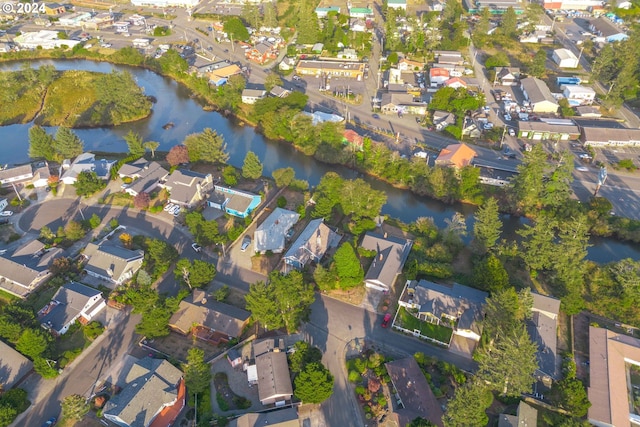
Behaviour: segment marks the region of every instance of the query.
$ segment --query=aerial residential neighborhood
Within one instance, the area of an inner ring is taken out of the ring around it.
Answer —
[[[0,404],[0,426],[153,427],[186,426],[289,427],[630,426],[640,424],[640,313],[637,309],[640,278],[640,26],[638,1],[555,0],[538,2],[469,0],[188,0],[87,0],[56,3],[6,1],[0,11]]]

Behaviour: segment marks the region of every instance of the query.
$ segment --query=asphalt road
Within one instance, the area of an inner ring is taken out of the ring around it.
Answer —
[[[127,310],[118,313],[102,336],[98,338],[99,342],[93,345],[67,368],[63,372],[60,376],[52,380],[46,380],[36,375],[31,375],[20,387],[27,390],[32,404],[27,411],[19,416],[12,425],[17,427],[28,426],[38,427],[52,417],[60,418],[60,403],[63,398],[72,394],[91,395],[97,382],[113,369],[123,357],[135,347],[140,337],[135,332],[135,326],[139,321],[139,316],[130,314]]]
[[[316,300],[311,307],[309,322],[303,325],[302,329],[309,342],[323,350],[323,362],[335,377],[334,392],[330,399],[322,404],[320,410],[323,411],[327,426],[360,427],[364,424],[357,406],[355,395],[348,381],[344,360],[345,352],[348,343],[355,339],[372,344],[397,357],[407,356],[419,351],[447,362],[453,363],[460,368],[469,371],[474,371],[478,367],[474,361],[428,344],[381,327],[382,316],[334,299],[317,294]]]

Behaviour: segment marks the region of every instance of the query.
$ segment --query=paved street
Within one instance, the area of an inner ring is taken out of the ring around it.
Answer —
[[[321,409],[327,422],[327,426],[361,427],[363,423],[357,405],[355,395],[348,381],[344,361],[347,344],[354,339],[371,343],[398,357],[413,354],[420,351],[426,354],[454,364],[460,368],[469,371],[474,371],[477,365],[474,361],[427,344],[416,339],[402,335],[381,327],[382,316],[328,297],[317,294],[308,323],[303,325],[303,331],[308,341],[323,350],[323,362],[335,377],[334,393],[330,399],[322,404]]]
[[[65,369],[60,376],[52,380],[44,380],[36,374],[32,375],[20,386],[28,391],[32,405],[11,424],[16,427],[27,426],[39,426],[49,418],[60,416],[60,403],[63,398],[71,394],[90,395],[98,380],[103,379],[109,374],[117,374],[111,370],[124,356],[136,346],[139,337],[135,332],[135,326],[139,321],[139,316],[126,311],[115,313],[104,334],[98,338],[96,342]]]

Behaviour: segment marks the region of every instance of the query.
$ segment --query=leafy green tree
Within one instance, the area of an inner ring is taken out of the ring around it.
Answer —
[[[88,340],[92,341],[104,332],[105,329],[100,322],[96,321],[92,321],[83,327],[83,334]]]
[[[485,204],[476,211],[474,227],[474,247],[477,248],[477,252],[482,253],[492,250],[495,246],[502,233],[502,222],[499,215],[499,210],[497,200],[492,197],[486,200]]]
[[[23,330],[23,326],[19,323],[18,323],[9,316],[5,315],[0,316],[0,337],[4,338],[8,341],[12,343],[16,343],[20,337]]]
[[[152,156],[154,159],[155,155],[155,151],[160,145],[160,143],[155,141],[147,141],[143,143],[143,145],[144,149],[152,152]]]
[[[84,149],[84,142],[70,129],[62,126],[58,128],[53,144],[56,160],[71,159],[83,153]]]
[[[183,58],[180,55],[175,49],[170,49],[166,52],[157,60],[163,73],[172,76],[178,76],[183,75],[187,72],[189,65],[187,61]]]
[[[259,29],[261,25],[261,15],[259,7],[256,5],[248,2],[243,5],[241,12],[241,18],[251,27],[255,29]]]
[[[474,285],[492,293],[505,289],[509,286],[509,277],[507,272],[499,258],[492,254],[489,254],[479,261],[473,270],[473,281]]]
[[[73,394],[68,396],[63,399],[61,403],[62,411],[62,418],[65,420],[80,420],[89,412],[90,406],[86,398],[83,396],[77,394]]]
[[[491,405],[493,401],[493,395],[486,385],[479,381],[469,381],[464,385],[456,389],[453,399],[448,402],[447,410],[443,417],[444,427],[457,427],[461,426],[476,427],[483,427],[487,425],[488,421],[488,417],[486,411]]]
[[[293,168],[289,167],[285,168],[275,169],[272,173],[276,186],[280,188],[289,186],[295,178],[295,172]]]
[[[206,128],[201,132],[188,135],[184,141],[184,145],[187,147],[190,161],[201,161],[211,163],[225,163],[229,160],[229,155],[226,151],[227,147],[223,136],[210,128]]]
[[[339,194],[340,205],[344,213],[351,215],[354,219],[367,218],[374,218],[378,216],[383,206],[387,200],[386,193],[373,189],[368,183],[361,179],[347,180],[344,181]]]
[[[166,157],[167,162],[172,166],[176,166],[183,163],[188,163],[190,158],[190,153],[185,145],[176,145],[171,148]]]
[[[508,37],[512,37],[516,35],[517,31],[517,16],[514,8],[510,6],[502,16],[501,29],[502,34]]]
[[[585,215],[558,222],[557,227],[558,231],[557,236],[559,240],[555,242],[554,254],[562,254],[562,256],[551,256],[549,261],[553,264],[554,277],[561,286],[557,292],[561,297],[564,311],[570,314],[576,314],[581,311],[584,305],[583,295],[584,271],[584,262],[589,244],[589,227]]]
[[[480,14],[480,19],[477,23],[475,27],[475,34],[482,35],[486,35],[490,29],[491,19],[491,13],[488,7],[484,7]]]
[[[49,340],[45,333],[39,330],[28,328],[22,333],[16,344],[16,350],[33,360],[43,354],[48,348],[49,344]]]
[[[258,157],[254,152],[248,151],[245,157],[242,169],[242,176],[249,179],[258,179],[262,176],[263,166]]]
[[[212,281],[216,273],[215,265],[199,260],[194,260],[192,264],[189,259],[184,258],[177,261],[174,271],[176,278],[181,279],[191,288],[200,288],[205,286]]]
[[[319,183],[315,194],[314,193],[315,207],[313,213],[313,217],[318,218],[320,217],[329,218],[335,206],[340,203],[340,191],[343,185],[343,180],[336,172],[327,172],[322,178]]]
[[[80,222],[71,220],[65,225],[64,231],[65,237],[71,241],[75,241],[79,240],[85,236],[85,230]]]
[[[335,267],[333,266],[330,268],[325,268],[321,265],[318,265],[314,271],[313,277],[316,284],[321,291],[325,291],[335,289],[338,281],[337,275],[335,271]]]
[[[48,134],[41,126],[35,125],[29,129],[29,158],[43,158],[50,161],[54,159],[54,140],[53,135]]]
[[[178,259],[178,253],[175,248],[165,241],[157,239],[147,239],[145,242],[146,248],[145,255],[153,264],[155,273],[161,274],[167,270],[171,263]]]
[[[56,378],[59,374],[58,370],[55,368],[55,364],[42,357],[38,357],[34,359],[33,364],[35,372],[39,374],[43,378],[48,379]]]
[[[297,329],[303,317],[308,311],[315,298],[313,288],[306,284],[301,273],[296,270],[286,275],[273,271],[269,276],[270,281],[269,286],[262,282],[251,285],[250,290],[246,297],[247,308],[255,319],[271,330],[278,329],[284,326],[290,332]]]
[[[204,360],[204,351],[196,347],[192,347],[188,352],[187,357],[187,363],[183,369],[187,389],[195,394],[202,393],[210,387],[211,375],[211,371],[209,365]]]
[[[10,425],[14,421],[18,414],[17,410],[9,405],[0,403],[0,426],[4,427]]]
[[[406,427],[435,427],[435,424],[434,424],[430,421],[420,417],[418,417],[412,420],[412,422]]]
[[[547,52],[543,49],[539,49],[536,53],[533,59],[528,68],[528,71],[530,75],[541,78],[545,75],[546,70]]]
[[[478,378],[488,383],[491,388],[504,396],[518,397],[523,393],[531,393],[535,370],[539,369],[536,354],[538,345],[532,342],[524,324],[523,325],[514,328],[508,333],[497,338],[492,345],[485,346],[477,355],[479,365]]]
[[[489,68],[502,67],[509,66],[510,64],[509,58],[507,57],[506,53],[502,52],[497,52],[496,54],[491,56],[486,59],[485,63],[485,67],[489,69]]]
[[[272,88],[276,86],[282,86],[283,84],[282,80],[279,75],[273,72],[272,72],[268,74],[267,75],[265,79],[264,86],[267,92],[271,91]]]
[[[237,184],[238,180],[238,175],[235,168],[229,165],[224,167],[223,172],[223,180],[225,184],[226,185],[230,186],[234,186]]]
[[[236,17],[232,17],[225,22],[223,26],[223,30],[235,41],[247,41],[249,38],[249,34],[247,29],[240,18]]]
[[[295,379],[295,389],[294,393],[296,397],[305,403],[321,403],[330,397],[333,392],[334,379],[330,372],[320,363],[308,363],[305,367]]]
[[[76,190],[76,194],[79,196],[89,196],[105,188],[106,186],[106,182],[98,176],[95,172],[91,171],[84,171],[78,174],[75,184],[73,184]]]
[[[294,352],[289,355],[289,362],[291,371],[295,374],[297,374],[302,371],[307,364],[312,363],[320,363],[322,358],[322,352],[316,347],[310,345],[304,341],[297,341],[294,345]]]
[[[137,325],[135,329],[137,333],[144,336],[149,339],[166,336],[169,335],[169,329],[168,324],[173,312],[163,305],[153,306],[150,310],[143,312],[141,320]]]
[[[364,271],[353,247],[348,241],[339,247],[336,251],[333,258],[339,282],[339,286],[343,289],[348,289],[362,284],[364,277]]]
[[[102,220],[101,219],[98,215],[94,213],[90,218],[89,221],[90,228],[93,229],[97,228],[100,224]]]
[[[129,154],[133,156],[140,157],[144,155],[145,149],[143,145],[143,139],[139,134],[134,132],[131,130],[125,135],[124,139],[128,146]]]
[[[216,290],[213,294],[213,295],[216,300],[216,301],[223,302],[227,299],[230,293],[230,290],[228,285],[223,285],[223,286]]]

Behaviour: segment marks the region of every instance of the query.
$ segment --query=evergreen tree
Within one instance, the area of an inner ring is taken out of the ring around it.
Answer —
[[[184,141],[184,145],[187,147],[190,161],[194,162],[201,161],[211,163],[225,163],[229,160],[229,155],[226,151],[227,147],[223,136],[210,128],[206,128],[201,132],[188,135]]]
[[[84,143],[70,128],[60,126],[57,130],[53,146],[55,153],[56,160],[71,159],[83,153],[84,149]]]
[[[70,395],[64,398],[61,403],[62,411],[62,418],[65,420],[81,420],[89,411],[90,407],[86,398],[83,396],[76,394]]]
[[[539,49],[536,53],[528,69],[530,75],[540,78],[544,76],[546,70],[547,52],[543,49]]]
[[[140,135],[130,130],[124,138],[124,139],[127,144],[130,155],[138,157],[142,157],[145,153],[145,149],[143,145],[143,141]]]
[[[334,379],[330,372],[320,363],[308,363],[305,367],[295,379],[295,396],[304,403],[321,403],[330,397],[333,392]]]
[[[504,396],[518,397],[523,393],[531,393],[534,380],[534,374],[538,367],[537,356],[537,344],[532,342],[524,324],[521,324],[506,334],[499,336],[492,345],[488,345],[479,351],[477,357],[479,365],[478,378],[488,383],[490,387]]]
[[[339,280],[339,286],[343,289],[348,289],[362,284],[364,277],[364,271],[353,247],[349,241],[341,245],[336,251],[333,258],[337,275]]]
[[[484,7],[480,14],[480,19],[475,27],[475,33],[479,35],[486,35],[490,29],[491,19],[491,13],[488,7]]]
[[[509,276],[502,263],[495,255],[490,254],[478,262],[473,271],[473,281],[474,285],[492,293],[505,289],[509,286]]]
[[[551,270],[557,259],[557,247],[555,239],[556,235],[557,220],[551,216],[543,212],[536,220],[533,226],[526,224],[517,232],[522,238],[520,254],[530,270],[538,271],[547,270]]]
[[[264,328],[272,330],[277,330],[284,326],[283,319],[279,311],[275,300],[273,288],[263,282],[259,282],[250,285],[249,293],[245,297],[247,310],[251,312],[253,319],[261,323]]]
[[[535,144],[530,152],[525,152],[522,163],[518,167],[518,173],[512,182],[512,193],[518,207],[528,211],[541,206],[542,196],[544,189],[545,173],[548,165],[547,156],[541,144]]]
[[[96,173],[92,171],[84,171],[78,174],[76,182],[72,185],[76,188],[76,194],[79,196],[89,196],[105,188],[107,184],[106,185],[106,181],[98,177]]]
[[[224,23],[223,30],[235,41],[247,41],[249,38],[249,33],[247,29],[240,18],[236,17],[232,17]]]
[[[501,29],[502,34],[508,37],[512,37],[516,35],[517,31],[517,16],[514,8],[510,6],[502,16]]]
[[[34,359],[40,356],[47,350],[49,343],[48,337],[40,330],[28,328],[22,333],[16,344],[16,350],[30,358]]]
[[[274,2],[267,2],[263,4],[263,26],[270,28],[274,28],[278,26],[277,15],[277,11]]]
[[[474,227],[474,246],[479,254],[492,250],[495,246],[502,233],[502,222],[499,215],[499,210],[497,200],[492,197],[487,199],[485,203],[476,211]]]
[[[493,401],[493,395],[489,389],[480,381],[468,381],[466,384],[456,389],[453,399],[448,402],[447,410],[443,417],[444,427],[457,427],[461,426],[470,427],[485,427],[488,423],[488,418],[486,411],[491,405]]]
[[[245,157],[242,169],[242,176],[248,179],[259,179],[262,175],[263,170],[263,166],[258,157],[254,152],[248,151]]]
[[[41,126],[35,125],[29,129],[29,158],[43,158],[50,161],[54,159],[54,137],[49,135]]]
[[[272,172],[272,176],[274,179],[276,186],[280,188],[289,186],[295,178],[295,172],[293,168],[289,167],[277,169]]]
[[[204,360],[204,351],[196,347],[192,347],[188,352],[187,359],[187,363],[184,367],[183,372],[184,370],[185,383],[188,390],[194,394],[198,394],[204,392],[210,386],[211,376],[211,371],[209,365]]]

